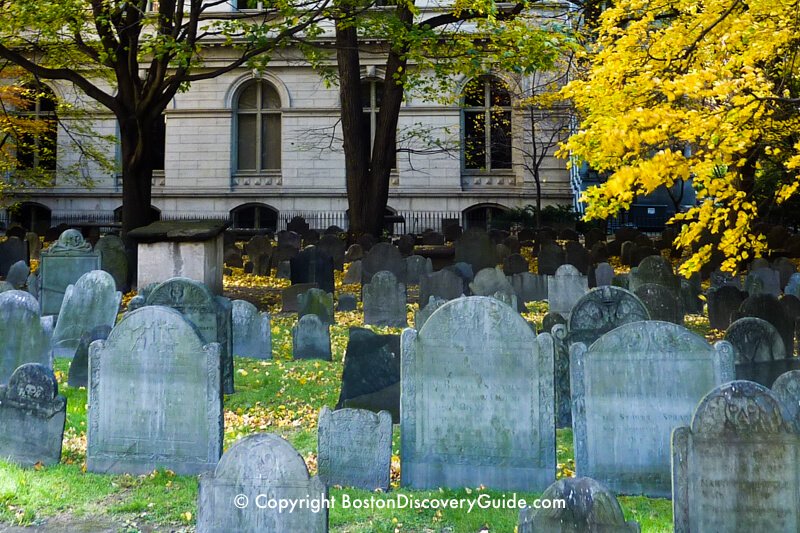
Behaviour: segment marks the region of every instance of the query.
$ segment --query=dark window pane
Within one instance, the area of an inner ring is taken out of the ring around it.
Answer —
[[[464,105],[467,107],[485,107],[485,101],[484,82],[482,78],[477,78],[470,81],[466,86],[463,92],[464,100]]]
[[[482,112],[465,112],[465,133],[464,144],[465,166],[469,169],[480,169],[485,168],[485,152],[486,148],[485,135],[485,114]]]
[[[377,82],[373,82],[375,94],[375,106],[376,110],[379,109],[382,103],[383,92],[384,88],[384,84],[381,82],[375,81]]]
[[[238,129],[237,133],[238,151],[237,168],[240,170],[256,170],[256,115],[245,114],[238,116]]]
[[[360,93],[360,100],[362,109],[371,109],[371,98],[370,94],[371,88],[371,81],[362,81],[360,85],[361,92]]]
[[[165,126],[165,120],[163,116],[157,122],[154,129],[154,133],[152,141],[154,144],[155,153],[154,155],[153,170],[164,170],[165,166],[165,133],[166,135]]]
[[[280,98],[277,92],[274,87],[269,84],[265,82],[261,82],[262,92],[262,109],[280,109],[281,105]]]
[[[491,168],[496,169],[507,169],[511,168],[512,153],[511,120],[511,113],[507,111],[503,112],[492,112],[491,117]]]
[[[262,115],[262,142],[261,169],[269,169],[273,170],[281,168],[281,114],[273,113]]]
[[[258,85],[254,83],[250,85],[242,92],[238,102],[238,109],[256,109],[258,104]]]
[[[497,78],[492,78],[490,87],[491,101],[491,106],[511,106],[511,101],[510,94],[505,83]]]

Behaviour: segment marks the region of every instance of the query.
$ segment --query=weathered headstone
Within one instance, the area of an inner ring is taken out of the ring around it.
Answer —
[[[316,247],[333,258],[333,264],[335,269],[341,271],[343,270],[344,260],[346,248],[345,247],[345,242],[336,235],[326,234],[321,237]]]
[[[800,479],[797,474],[797,456],[800,445],[800,435],[778,399],[769,389],[749,381],[732,381],[712,390],[699,402],[691,422],[676,428],[672,435],[672,489],[674,529],[676,533],[715,531],[735,532],[774,531],[796,531],[800,522],[800,508],[795,504],[800,490]]]
[[[66,399],[58,394],[58,387],[56,379],[51,368],[35,363],[27,363],[16,369],[11,376],[7,386],[0,384],[0,457],[25,466],[58,464],[60,462],[63,436],[66,418]]]
[[[732,322],[731,318],[732,314],[738,310],[745,298],[746,294],[733,285],[723,285],[718,288],[709,290],[706,295],[707,299],[707,308],[710,327],[714,329],[723,330],[727,329]]]
[[[425,322],[431,315],[434,311],[446,303],[448,301],[434,296],[430,296],[428,302],[415,313],[414,320],[414,328],[418,330],[423,326]]]
[[[547,300],[547,276],[525,272],[508,277],[519,302],[523,307],[526,302]]]
[[[284,246],[291,247],[298,251],[300,250],[302,243],[302,237],[296,232],[289,230],[279,231],[276,235],[277,243],[278,247]]]
[[[494,268],[497,264],[496,248],[489,236],[485,231],[478,229],[467,229],[454,244],[455,250],[455,262],[464,262],[470,264],[475,272],[477,272],[485,268]]]
[[[214,296],[204,284],[188,278],[172,278],[156,285],[146,297],[145,305],[149,306],[156,305],[168,307],[177,310],[196,328],[205,344],[219,343],[222,366],[222,390],[224,394],[232,394],[234,389],[232,343],[232,312],[230,300],[219,296]]]
[[[781,288],[780,281],[780,276],[778,272],[770,268],[759,268],[749,272],[745,281],[745,290],[751,296],[762,294],[769,294],[777,297],[780,293]]]
[[[222,456],[214,471],[202,475],[199,481],[197,533],[228,533],[232,532],[265,533],[327,533],[328,507],[324,503],[327,497],[326,487],[318,477],[310,477],[304,460],[290,444],[278,435],[261,433],[248,436],[238,441]],[[292,510],[278,505],[287,502],[294,502],[299,505]],[[299,502],[309,502],[300,508]]]
[[[553,344],[549,334],[535,335],[527,323],[512,309],[490,297],[468,297],[449,302],[434,312],[419,331],[407,328],[402,334],[401,485],[417,488],[484,486],[494,489],[540,491],[555,480],[555,444],[553,410]]]
[[[30,273],[30,269],[25,261],[20,260],[12,265],[9,269],[5,281],[14,286],[14,288],[19,289],[24,286]]]
[[[163,306],[152,305],[143,307],[127,314],[104,341],[95,341],[90,346],[86,469],[91,472],[145,474],[157,468],[166,468],[180,475],[194,475],[214,468],[222,451],[223,426],[220,347],[218,343],[205,344],[196,328],[177,311]]]
[[[588,291],[588,281],[587,277],[583,275],[572,265],[562,265],[557,270],[554,276],[548,276],[548,293],[549,311],[558,313],[567,316],[576,302]]]
[[[272,241],[265,236],[261,235],[254,235],[245,245],[244,250],[253,266],[253,274],[258,275],[269,275],[272,261],[273,247]]]
[[[100,238],[93,250],[100,253],[101,259],[101,269],[109,273],[113,278],[115,282],[117,290],[124,291],[128,286],[129,266],[124,244],[120,237],[112,235],[107,235]]]
[[[765,386],[771,386],[778,376],[786,372],[800,367],[800,359],[792,357],[787,357],[782,338],[776,329],[769,323],[761,319],[753,317],[744,317],[733,322],[726,332],[725,339],[733,345],[736,350],[736,379],[752,381]]]
[[[588,275],[591,264],[591,259],[589,251],[582,245],[578,241],[572,241],[567,242],[564,248],[565,256],[565,264],[572,264],[581,274]]]
[[[785,287],[793,274],[797,273],[797,269],[792,261],[785,257],[780,257],[774,261],[772,268],[778,272],[780,287]]]
[[[310,228],[308,222],[301,216],[294,216],[287,224],[286,228],[288,232],[293,232],[299,235],[304,235]]]
[[[371,490],[379,489],[385,491],[389,489],[392,448],[392,418],[390,412],[382,411],[377,414],[367,410],[349,408],[332,411],[325,405],[319,413],[317,458],[318,474],[321,480],[328,486],[336,485]]]
[[[345,293],[338,296],[336,310],[344,312],[357,310],[357,299],[355,295],[347,293]]]
[[[57,241],[41,253],[41,262],[39,270],[40,282],[40,303],[42,315],[54,315],[59,313],[64,294],[68,286],[75,283],[85,273],[101,268],[100,254],[93,251],[91,245],[84,240],[80,232],[72,228],[62,233]]]
[[[82,275],[76,283],[67,287],[55,327],[52,339],[52,347],[54,356],[71,358],[75,353],[82,335],[91,331],[96,327],[103,326],[113,327],[118,313],[122,296],[121,292],[117,291],[114,278],[107,272],[103,270],[95,270]]]
[[[231,302],[232,308],[232,352],[234,356],[262,359],[272,359],[271,331],[270,318],[269,313],[259,311],[252,303],[242,300],[235,300]]]
[[[567,320],[562,314],[551,312],[547,312],[543,318],[542,325],[542,331],[547,333],[551,332],[553,327],[560,324],[565,325],[567,324]]]
[[[614,494],[597,481],[586,477],[561,478],[548,488],[540,497],[540,501],[553,501],[560,500],[566,502],[566,508],[553,507],[549,508],[529,506],[521,509],[517,533],[640,533],[640,528],[637,522],[626,522],[623,512]]]
[[[397,280],[402,283],[406,281],[407,268],[405,259],[396,247],[388,243],[376,243],[367,253],[362,260],[362,284],[367,284],[377,272],[384,271],[388,271],[394,274]]]
[[[647,284],[655,284],[660,285],[672,291],[673,295],[679,294],[680,288],[680,279],[674,273],[671,265],[668,260],[659,255],[647,256],[637,267],[631,269],[629,276],[629,290],[635,293],[638,288]]]
[[[27,246],[26,242],[13,236],[0,243],[0,274],[6,275],[13,264],[19,261],[23,261],[27,263],[29,259]]]
[[[441,270],[420,277],[419,302],[427,302],[431,296],[447,300],[455,299],[462,295],[464,291],[464,287],[462,279],[456,274],[449,270]]]
[[[418,255],[412,255],[406,258],[406,267],[407,265],[406,280],[409,285],[415,285],[419,284],[420,277],[424,274],[428,274],[433,272],[432,260]]]
[[[570,363],[576,475],[593,477],[618,493],[647,495],[653,497],[667,497],[671,494],[669,440],[672,429],[689,421],[695,405],[712,388],[734,378],[733,347],[726,342],[719,342],[713,347],[702,337],[678,325],[657,321],[628,323],[604,335],[588,348],[582,342],[571,345]]]
[[[344,257],[344,262],[349,263],[363,258],[364,254],[363,248],[358,244],[353,244],[348,247]]]
[[[794,339],[795,325],[786,314],[778,299],[774,296],[770,294],[758,294],[754,296],[750,296],[741,303],[739,310],[741,317],[751,316],[763,319],[772,324],[778,331],[783,339],[787,354],[794,354]]]
[[[374,274],[371,281],[363,286],[362,296],[365,324],[396,327],[407,327],[406,300],[406,286],[397,280],[392,272],[382,271]]]
[[[779,375],[770,388],[786,410],[789,418],[794,424],[797,429],[800,430],[800,370],[791,370]]]
[[[789,280],[784,290],[785,294],[789,294],[800,298],[800,273],[795,273],[791,275]]]
[[[511,276],[517,274],[525,272],[529,272],[529,265],[527,259],[518,253],[512,253],[506,257],[503,263],[503,271],[507,276]]]
[[[537,270],[538,274],[551,276],[555,274],[559,267],[565,263],[565,258],[563,249],[555,243],[549,243],[542,246],[537,256]]]
[[[478,296],[491,296],[499,291],[510,294],[515,294],[512,286],[501,268],[494,267],[492,268],[486,268],[478,272],[473,280],[469,285],[472,294]]]
[[[681,303],[679,299],[679,294],[674,293],[672,289],[660,284],[650,283],[637,286],[634,294],[645,304],[652,319],[670,322],[677,324],[683,324],[683,315]]]
[[[329,325],[333,325],[335,321],[334,316],[334,312],[333,295],[317,288],[312,288],[297,296],[298,300],[298,318],[311,314],[317,315],[323,323]]]
[[[287,313],[294,313],[299,312],[300,306],[298,297],[302,294],[313,288],[318,288],[317,283],[305,283],[303,284],[294,284],[288,287],[284,288],[281,292],[282,312]]]
[[[77,388],[80,387],[88,388],[88,370],[89,350],[90,344],[96,340],[107,340],[112,328],[108,326],[98,326],[90,331],[82,334],[70,365],[68,379],[68,386]]]
[[[399,423],[400,399],[400,335],[380,335],[363,328],[351,327],[345,354],[340,393],[336,409],[348,407],[366,409],[375,412],[385,410],[390,412],[395,423]]]
[[[603,262],[603,263],[598,264],[595,270],[596,287],[611,286],[614,275],[614,270],[612,266],[608,263]]]
[[[569,343],[581,342],[589,346],[607,332],[628,323],[652,319],[646,307],[638,297],[629,291],[618,287],[604,286],[593,289],[584,295],[574,306],[569,316],[568,327]]]
[[[544,331],[552,334],[554,345],[554,371],[555,393],[555,419],[557,428],[572,428],[572,422],[569,361],[569,346],[567,329],[564,324],[559,323],[551,325],[550,329]],[[561,315],[553,314],[554,317],[561,318]]]
[[[407,257],[413,254],[413,251],[416,244],[416,238],[412,235],[405,234],[400,236],[396,241],[396,245],[403,256]]]
[[[26,232],[25,236],[25,240],[28,244],[29,255],[30,259],[39,260],[40,258],[40,253],[42,248],[42,244],[38,234],[34,232]]]
[[[331,360],[331,351],[330,332],[329,325],[321,321],[317,315],[313,314],[309,314],[300,318],[297,323],[292,329],[292,344],[293,348],[292,352],[294,360],[305,359],[319,359],[329,361]]]
[[[43,327],[38,310],[38,302],[28,293],[16,290],[11,290],[0,293],[0,385],[6,384],[14,371],[25,363],[38,363],[48,367],[52,367],[52,361],[49,348],[50,341]]]
[[[703,301],[699,298],[700,292],[691,281],[681,278],[680,281],[680,302],[682,310],[686,314],[703,314]]]
[[[349,264],[349,266],[344,276],[343,281],[344,284],[360,284],[362,277],[362,260],[356,260]]]
[[[293,284],[317,283],[319,288],[329,293],[334,293],[333,258],[325,252],[319,249],[315,246],[308,246],[290,259],[291,269],[291,280]]]

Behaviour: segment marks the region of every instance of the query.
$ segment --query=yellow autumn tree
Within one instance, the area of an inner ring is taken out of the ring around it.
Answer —
[[[771,202],[784,202],[798,191],[800,164],[800,0],[678,0],[667,2],[644,0],[619,0],[602,15],[596,42],[587,55],[586,75],[568,85],[563,94],[573,101],[581,120],[579,129],[562,148],[562,154],[569,154],[610,176],[607,182],[584,193],[587,218],[604,218],[630,206],[636,196],[691,177],[699,204],[674,218],[683,223],[676,244],[693,248],[693,254],[681,268],[683,275],[698,271],[718,250],[723,269],[733,271],[743,261],[766,251],[765,238],[752,230],[760,209],[753,190],[769,179]]]

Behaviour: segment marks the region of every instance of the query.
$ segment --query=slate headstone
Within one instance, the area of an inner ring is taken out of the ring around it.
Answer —
[[[671,265],[668,260],[659,255],[647,256],[636,268],[633,268],[629,274],[629,290],[635,293],[640,286],[647,284],[655,284],[660,285],[671,290],[674,295],[678,295],[680,288],[680,280],[674,273]]]
[[[337,302],[337,311],[347,312],[348,311],[353,311],[357,310],[357,299],[355,295],[346,293],[339,295]]]
[[[362,284],[367,284],[377,272],[386,271],[393,273],[399,282],[404,283],[406,279],[407,268],[405,259],[396,247],[388,243],[376,243],[367,253],[362,260]]]
[[[414,328],[418,330],[423,326],[425,322],[431,315],[434,311],[446,303],[448,301],[434,296],[430,296],[428,302],[415,313],[414,322]]]
[[[566,325],[567,323],[567,319],[559,313],[547,312],[543,318],[542,327],[542,331],[546,333],[550,333],[552,331],[553,327],[559,324]]]
[[[584,295],[574,306],[569,316],[567,329],[570,343],[581,342],[589,346],[603,335],[616,328],[628,323],[652,319],[643,302],[634,294],[622,288],[610,286],[604,286],[593,289]]]
[[[42,244],[38,234],[34,232],[26,232],[25,236],[25,240],[28,244],[29,255],[30,259],[39,260],[40,258],[40,253],[42,248]]]
[[[27,245],[25,241],[13,236],[0,243],[0,274],[6,275],[13,264],[19,261],[23,261],[27,263],[29,259],[28,254]]]
[[[779,400],[785,409],[790,419],[794,424],[796,428],[800,429],[800,370],[792,370],[784,373],[779,376],[770,387],[773,393]]]
[[[281,290],[282,312],[287,313],[294,313],[299,312],[300,309],[299,296],[304,293],[313,288],[318,288],[317,283],[308,283],[304,284],[294,284]]]
[[[336,235],[326,234],[321,237],[320,240],[316,246],[323,252],[332,257],[335,270],[343,271],[345,252],[345,242]]]
[[[423,274],[428,274],[433,272],[432,260],[418,255],[412,255],[406,258],[406,268],[407,266],[406,279],[407,283],[411,285],[418,285],[420,278]]]
[[[30,269],[25,261],[20,260],[11,266],[8,271],[5,281],[11,284],[14,288],[19,289],[24,286],[30,273]]]
[[[38,312],[38,302],[28,293],[16,290],[11,290],[0,293],[0,385],[6,384],[14,371],[25,363],[38,363],[52,368],[52,361],[49,348],[50,341],[43,327],[41,318]]]
[[[471,228],[464,232],[454,244],[455,250],[455,262],[464,262],[470,264],[475,272],[479,271],[485,268],[494,268],[498,262],[496,254],[496,248],[489,236],[485,231],[478,229]]]
[[[733,322],[726,332],[725,339],[731,343],[736,350],[736,379],[752,381],[769,387],[779,376],[788,371],[800,368],[800,359],[793,357],[787,357],[782,338],[776,329],[769,323],[761,319],[753,317],[744,317]]]
[[[589,251],[577,241],[568,241],[564,247],[565,257],[565,263],[573,265],[581,274],[588,275],[591,264],[591,259]]]
[[[800,298],[800,273],[796,273],[791,275],[789,280],[785,287],[784,292],[785,294],[789,294]]]
[[[506,257],[503,263],[503,272],[509,276],[525,272],[529,272],[529,265],[527,260],[523,256],[518,253],[513,253]]]
[[[320,289],[332,294],[334,291],[333,258],[325,252],[319,249],[315,246],[308,246],[290,259],[292,284],[317,283]]]
[[[464,285],[461,277],[449,270],[441,270],[420,277],[419,302],[427,302],[431,296],[447,300],[455,299],[462,295],[464,291]]]
[[[356,260],[349,264],[349,266],[344,276],[343,281],[344,284],[360,284],[362,277],[362,260]]]
[[[525,272],[508,277],[517,297],[518,301],[523,307],[526,302],[546,300],[548,296],[547,291],[547,276]]]
[[[92,246],[84,240],[80,232],[72,228],[62,233],[56,242],[41,253],[41,261],[39,269],[40,283],[40,302],[42,315],[53,315],[58,314],[66,290],[69,285],[75,283],[85,273],[101,268],[100,253],[92,251]]]
[[[707,311],[710,327],[719,330],[724,330],[728,328],[732,322],[731,318],[732,314],[738,310],[745,298],[746,294],[733,285],[724,285],[714,289],[709,289],[706,295],[707,303]]]
[[[781,288],[780,279],[780,274],[776,271],[770,268],[759,268],[749,272],[745,281],[745,290],[751,296],[762,294],[769,294],[777,297],[780,293]]]
[[[246,243],[244,248],[249,260],[252,264],[253,274],[261,276],[270,275],[273,251],[272,241],[265,236],[261,235],[255,235]]]
[[[537,256],[537,270],[538,274],[551,276],[555,274],[559,267],[565,263],[565,257],[563,249],[555,243],[549,243],[543,245],[540,249]]]
[[[407,327],[406,301],[406,285],[399,282],[391,272],[382,271],[374,274],[371,281],[363,286],[362,296],[365,324],[395,327]]]
[[[298,318],[311,314],[317,315],[324,324],[331,325],[335,324],[334,313],[333,295],[321,289],[312,288],[298,295]]]
[[[89,332],[84,332],[81,336],[73,358],[70,363],[68,379],[68,386],[76,388],[81,387],[88,388],[88,370],[89,350],[90,344],[96,340],[107,340],[112,328],[108,326],[99,326],[94,328]]]
[[[576,302],[588,291],[588,281],[587,276],[582,275],[573,265],[563,265],[559,267],[554,276],[548,276],[548,293],[549,311],[558,313],[567,316]]]
[[[261,312],[251,303],[243,300],[235,300],[231,302],[232,312],[232,352],[235,356],[259,359],[272,359],[271,328],[269,313]]]
[[[797,268],[792,261],[785,257],[780,257],[774,261],[772,268],[778,273],[780,286],[781,288],[787,285],[791,276],[797,272]]]
[[[612,282],[614,275],[614,270],[612,266],[608,263],[603,262],[597,265],[595,269],[595,278],[597,287],[610,286]]]
[[[643,284],[638,286],[634,293],[644,304],[647,308],[652,319],[670,322],[677,324],[683,324],[683,315],[681,303],[679,299],[679,293],[676,295],[673,290],[663,285],[653,283]]]
[[[778,331],[783,339],[787,354],[794,354],[794,338],[795,324],[789,319],[779,301],[775,296],[768,294],[759,294],[754,296],[750,296],[741,303],[739,310],[741,317],[751,316],[763,319],[772,324]]]
[[[129,266],[124,244],[120,237],[112,235],[107,235],[100,238],[93,250],[100,253],[101,259],[101,269],[109,273],[113,278],[115,282],[117,290],[124,291],[128,286]]]
[[[362,259],[364,254],[363,248],[358,244],[353,244],[348,247],[344,257],[344,262],[349,263],[358,260]]]
[[[296,324],[292,329],[292,352],[294,360],[307,359],[319,359],[329,361],[331,360],[331,346],[329,325],[320,320],[318,316],[314,314],[309,314],[300,318]]]

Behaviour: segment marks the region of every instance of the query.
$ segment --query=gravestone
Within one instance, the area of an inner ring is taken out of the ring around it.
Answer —
[[[29,255],[30,259],[36,260],[40,260],[40,253],[42,248],[42,244],[38,234],[34,232],[26,232],[25,236],[25,240],[28,244]]]
[[[171,308],[181,313],[197,330],[204,344],[219,343],[222,366],[222,390],[224,394],[232,394],[234,390],[232,343],[232,312],[230,300],[219,296],[214,296],[204,284],[188,278],[171,278],[153,287],[146,298],[145,306],[157,305]]]
[[[76,283],[67,287],[55,327],[52,339],[52,346],[54,357],[63,357],[72,358],[83,334],[90,332],[96,327],[105,326],[110,328],[114,326],[119,311],[122,293],[116,290],[116,284],[114,278],[107,272],[103,270],[95,270],[82,275]]]
[[[717,289],[723,286],[733,286],[738,289],[742,289],[740,277],[731,273],[717,269],[710,273],[710,287],[713,289]]]
[[[525,272],[508,277],[517,297],[518,301],[523,307],[526,302],[546,300],[548,296],[547,291],[547,276]]]
[[[26,262],[21,260],[15,263],[9,268],[5,281],[11,284],[14,288],[19,289],[25,285],[30,272],[30,270]]]
[[[10,237],[0,243],[0,274],[6,275],[13,264],[19,261],[23,261],[27,263],[29,259],[27,246],[26,242],[16,237]]]
[[[200,476],[197,511],[197,533],[225,533],[236,532],[259,533],[326,533],[328,529],[328,508],[323,504],[327,497],[327,489],[318,477],[310,477],[304,459],[286,440],[275,434],[261,433],[247,436],[238,441],[222,456],[214,471]],[[287,508],[279,509],[278,503],[296,502],[298,506],[292,511]]]
[[[389,489],[392,448],[392,418],[390,413],[386,411],[375,413],[366,410],[349,408],[332,411],[324,405],[319,414],[317,460],[319,478],[328,486],[336,485],[373,491],[379,489],[385,491]]]
[[[501,244],[496,244],[495,248],[496,254],[495,253],[496,260],[500,263],[504,264],[506,260],[511,254],[511,252],[508,247],[504,244],[500,243]]]
[[[235,243],[230,243],[230,245],[226,245],[223,252],[223,262],[227,267],[242,268],[244,267],[244,264],[241,250],[237,247]]]
[[[766,268],[758,268],[749,272],[745,280],[745,290],[751,296],[762,294],[767,294],[779,297],[781,288],[780,281],[780,276],[778,272],[768,267]]]
[[[270,259],[270,268],[275,269],[279,271],[278,277],[286,279],[290,279],[290,264],[291,258],[295,257],[298,253],[298,249],[291,245],[283,244],[274,248]],[[286,262],[286,266],[282,264]],[[282,275],[284,271],[286,275]]]
[[[16,369],[11,376],[7,386],[0,384],[0,457],[23,466],[51,465],[60,463],[63,436],[66,418],[66,399],[58,393],[58,387],[56,379],[51,368],[37,363],[27,363]]]
[[[52,360],[49,349],[50,339],[46,333],[38,311],[38,302],[28,293],[16,290],[11,290],[0,293],[0,385],[6,384],[14,371],[25,363],[37,363],[52,368]]]
[[[432,260],[418,255],[412,255],[406,258],[406,280],[409,285],[418,285],[420,278],[423,274],[428,274],[433,272]]]
[[[349,266],[344,276],[343,281],[344,284],[360,284],[363,275],[362,272],[362,260],[356,260],[349,264]]]
[[[567,316],[576,302],[588,291],[588,281],[587,277],[583,275],[572,265],[563,265],[559,267],[554,276],[548,276],[548,293],[549,311],[558,313]]]
[[[272,241],[265,236],[261,235],[255,235],[244,245],[245,252],[253,266],[253,274],[261,276],[266,276],[270,275],[273,251]]]
[[[481,270],[476,274],[474,280],[469,285],[472,294],[478,296],[491,296],[499,291],[508,294],[515,294],[512,286],[501,268],[494,267]]]
[[[281,290],[282,312],[287,313],[297,313],[300,309],[299,296],[304,293],[313,288],[318,288],[317,283],[307,283],[305,284],[294,284]]]
[[[719,330],[724,330],[728,328],[732,322],[731,316],[738,310],[745,298],[746,294],[733,285],[723,285],[718,288],[709,290],[706,295],[707,301],[707,309],[710,327]]]
[[[520,273],[529,272],[529,265],[527,259],[518,253],[512,253],[506,257],[503,263],[503,271],[508,277]]]
[[[491,489],[540,491],[555,480],[555,458],[553,360],[553,343],[549,334],[536,335],[522,317],[506,305],[492,298],[482,297],[466,297],[449,302],[433,313],[420,330],[405,329],[401,339],[402,362],[401,383],[401,485],[413,488],[484,486]]]
[[[26,281],[26,291],[38,300],[39,296],[39,279],[37,275],[33,273],[30,273]],[[4,290],[0,285],[0,292],[4,292]],[[9,286],[9,290],[14,287]],[[4,282],[0,282],[1,286]]]
[[[454,244],[455,252],[455,262],[464,262],[470,264],[475,273],[485,268],[494,268],[497,264],[496,247],[486,232],[482,230],[472,228],[464,232]]]
[[[307,359],[319,359],[329,361],[331,360],[331,351],[330,332],[329,325],[320,320],[318,316],[314,314],[311,314],[301,317],[292,329],[292,352],[294,360]]]
[[[789,419],[793,422],[795,427],[800,431],[800,370],[790,370],[780,375],[771,386],[771,390],[781,403],[786,410]]]
[[[299,235],[303,235],[309,231],[310,227],[306,220],[301,216],[294,216],[287,224],[286,228],[288,232],[293,232]]]
[[[406,300],[406,286],[398,281],[392,272],[382,271],[374,274],[371,281],[363,286],[362,297],[364,316],[364,324],[395,327],[407,327]]]
[[[751,316],[763,319],[772,324],[778,331],[783,339],[787,354],[794,354],[794,340],[795,324],[790,321],[779,301],[775,296],[768,294],[759,294],[754,296],[750,296],[741,303],[739,310],[741,317]]]
[[[344,262],[349,263],[363,258],[364,254],[363,248],[358,244],[353,244],[348,247],[344,257]]]
[[[800,508],[795,504],[800,490],[800,479],[797,474],[797,456],[800,445],[800,436],[779,400],[769,389],[748,381],[732,381],[712,390],[699,403],[690,424],[683,424],[672,433],[672,469],[674,532],[679,533],[710,531],[741,532],[796,531],[800,522]]]
[[[415,313],[414,318],[414,328],[419,330],[435,310],[445,304],[448,301],[434,296],[430,296],[428,301],[424,307],[420,307]]]
[[[470,282],[474,279],[474,272],[475,272],[470,264],[462,262],[459,262],[452,265],[447,266],[442,270],[447,270],[453,272],[461,278],[463,283],[464,291],[466,291]]]
[[[108,326],[98,326],[90,331],[82,334],[75,352],[75,354],[70,363],[68,379],[68,386],[77,388],[80,387],[88,388],[88,370],[89,350],[90,344],[96,340],[107,340],[112,328]]]
[[[792,357],[787,357],[782,339],[779,333],[771,324],[761,319],[753,317],[746,317],[735,321],[728,329],[725,334],[725,339],[733,345],[736,350],[736,379],[752,381],[770,387],[777,377],[790,370],[800,368],[800,359]]]
[[[231,302],[232,308],[232,352],[235,356],[259,359],[272,359],[271,329],[269,313],[261,312],[251,303],[243,300],[235,300]]]
[[[561,500],[567,503],[565,508],[540,508],[529,506],[521,509],[517,533],[640,533],[640,528],[637,522],[626,522],[623,512],[614,494],[599,482],[586,477],[560,479],[548,487],[540,497],[540,501],[550,501]]]
[[[419,302],[427,302],[433,296],[446,300],[450,300],[460,297],[464,291],[464,287],[462,279],[456,274],[449,270],[441,270],[420,277],[419,298]]]
[[[289,260],[284,261],[277,262],[276,271],[276,277],[279,279],[285,279],[290,280],[291,276],[291,264]]]
[[[631,269],[629,276],[629,290],[635,293],[638,288],[647,284],[657,284],[670,290],[674,296],[680,293],[680,279],[674,274],[671,263],[660,255],[647,256],[637,267]]]
[[[364,328],[351,327],[345,353],[340,393],[336,409],[351,407],[377,412],[385,410],[390,412],[394,423],[400,423],[400,335],[380,335]]]
[[[552,334],[554,345],[555,414],[556,428],[572,428],[572,423],[570,383],[569,358],[569,345],[566,325],[559,323],[553,323],[549,329],[544,331]],[[561,318],[561,315],[554,314],[554,318]]]
[[[790,278],[785,288],[784,293],[786,294],[795,296],[800,298],[800,273],[795,273],[790,276]]]
[[[543,318],[542,325],[542,331],[546,333],[551,333],[553,327],[560,324],[565,325],[567,324],[567,319],[560,314],[552,312],[547,312]]]
[[[310,229],[302,234],[303,242],[308,245],[318,245],[320,238],[320,233],[316,230]]]
[[[8,291],[15,290],[15,287],[11,284],[3,280],[4,281],[0,281],[0,293]]]
[[[345,242],[336,235],[326,234],[321,237],[317,247],[319,250],[333,258],[333,264],[335,269],[341,271],[343,270],[344,260],[346,248],[345,247]]]
[[[634,294],[645,304],[652,319],[669,322],[677,324],[683,324],[683,315],[681,303],[678,297],[672,289],[660,284],[650,283],[637,286]]]
[[[443,236],[447,242],[455,242],[463,233],[463,229],[459,224],[457,219],[453,219],[454,223],[447,225],[445,223],[445,219],[442,220],[443,230]]]
[[[370,282],[374,274],[383,271],[388,271],[394,274],[398,282],[404,283],[406,279],[407,268],[405,259],[397,248],[391,244],[382,242],[374,245],[364,257],[361,264],[362,268],[362,285]]]
[[[605,262],[598,264],[595,270],[596,287],[611,286],[614,275],[614,268],[608,263]]]
[[[321,289],[312,288],[297,296],[299,309],[298,314],[298,318],[311,314],[316,315],[324,324],[331,325],[335,324],[334,313],[333,295]]]
[[[416,238],[412,235],[405,234],[407,235],[401,235],[396,241],[396,245],[403,256],[407,257],[413,254],[413,252],[416,242]]]
[[[308,246],[290,259],[291,271],[291,279],[292,285],[310,283],[317,283],[320,289],[332,294],[334,291],[333,258],[315,246]]]
[[[302,243],[301,235],[296,232],[289,230],[281,230],[276,235],[277,243],[278,247],[284,246],[293,248],[297,251],[299,251],[301,247]]]
[[[785,257],[780,257],[774,261],[772,268],[779,273],[779,287],[785,287],[793,274],[797,273],[797,269],[792,261]]]
[[[127,314],[111,332],[107,340],[95,341],[90,345],[86,469],[91,472],[110,473],[148,474],[157,468],[166,468],[180,475],[194,475],[214,468],[222,451],[223,425],[221,382],[221,352],[219,343],[205,344],[197,329],[176,310],[156,305],[148,305]]]
[[[124,244],[120,237],[112,235],[107,235],[100,238],[93,250],[100,253],[101,261],[101,269],[107,272],[113,277],[117,290],[124,291],[128,286],[129,266]]]
[[[657,321],[628,323],[602,336],[588,348],[582,343],[573,344],[570,349],[571,386],[576,475],[593,477],[618,493],[646,495],[652,497],[667,497],[671,494],[669,438],[673,428],[689,421],[695,405],[712,388],[734,378],[734,348],[728,342],[719,342],[713,347],[702,337],[678,325]],[[680,379],[664,379],[671,376]]]
[[[339,296],[337,300],[337,311],[347,312],[348,311],[357,311],[357,299],[355,295],[347,293],[344,293]]]
[[[56,242],[41,253],[41,261],[39,269],[40,285],[40,309],[42,315],[54,315],[59,313],[64,294],[68,286],[77,282],[82,275],[93,270],[101,269],[100,253],[92,251],[91,245],[84,240],[80,232],[71,228],[62,233]]]
[[[683,312],[687,314],[703,314],[703,302],[699,299],[700,291],[691,281],[682,278],[680,281],[680,302]]]
[[[591,258],[588,250],[577,241],[568,241],[564,247],[565,257],[565,263],[573,265],[581,274],[588,275],[591,264]]]
[[[537,270],[538,274],[551,276],[555,274],[559,267],[565,263],[565,257],[563,249],[555,243],[548,243],[541,246],[537,256]]]
[[[628,323],[652,319],[646,307],[638,297],[629,291],[618,287],[604,286],[590,290],[574,306],[569,316],[567,331],[569,336],[569,343],[581,342],[589,346],[607,332]]]
[[[633,264],[633,255],[636,248],[636,243],[629,241],[625,241],[621,243],[620,254],[620,258],[623,265],[632,266]]]

